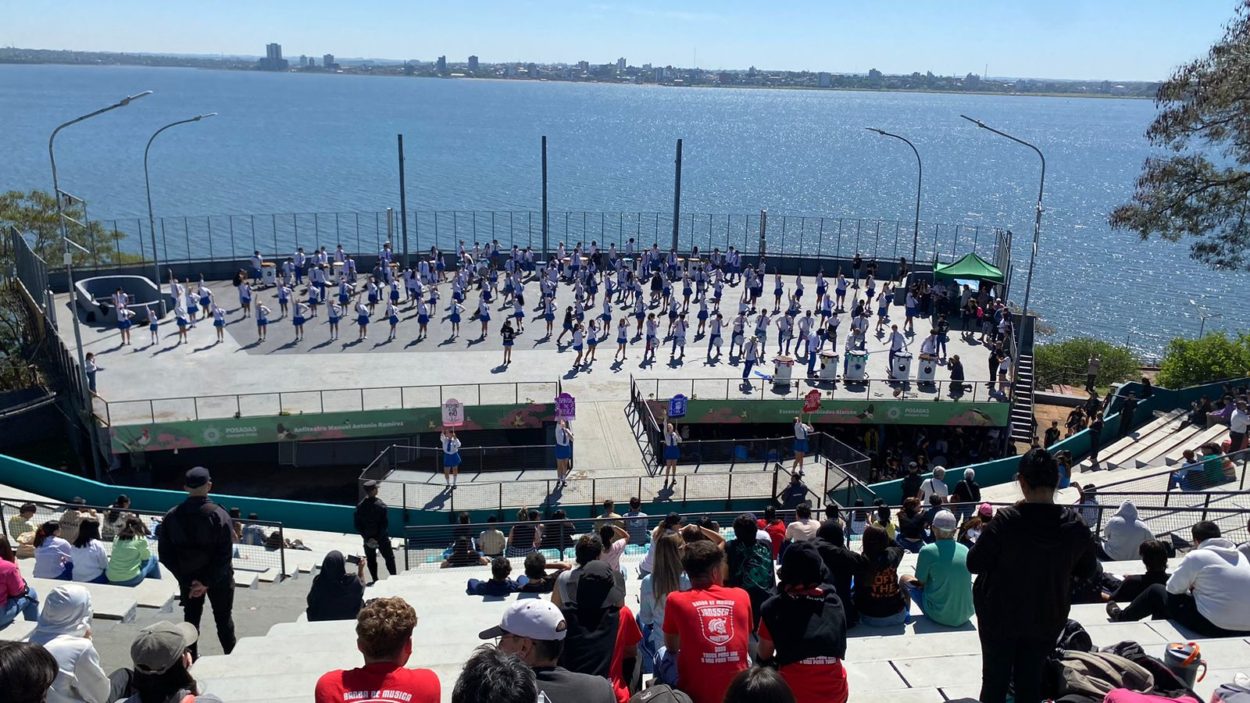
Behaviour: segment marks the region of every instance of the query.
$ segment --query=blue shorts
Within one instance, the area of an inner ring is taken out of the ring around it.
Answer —
[[[513,340],[505,340],[502,345],[506,348],[511,347],[515,344]]]
[[[330,316],[328,319],[328,323],[333,326],[333,325],[337,325],[339,321],[339,317]]]
[[[646,313],[644,312],[638,312],[633,316],[639,321],[643,321],[646,317]]]
[[[572,458],[572,445],[563,445],[557,444],[555,448],[555,458],[558,460],[567,460]]]
[[[576,344],[572,347],[574,351],[581,352],[582,350],[582,345],[580,344]]]
[[[565,331],[571,331],[572,329],[572,323],[570,322],[566,322],[562,324],[562,329]]]

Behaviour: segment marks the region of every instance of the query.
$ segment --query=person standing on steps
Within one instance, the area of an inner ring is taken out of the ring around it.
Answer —
[[[189,497],[166,514],[159,530],[158,551],[161,564],[172,573],[178,582],[185,621],[199,630],[206,597],[211,603],[219,641],[225,654],[230,654],[236,643],[232,612],[235,588],[232,561],[234,533],[231,519],[226,511],[208,498],[213,485],[209,471],[203,467],[194,467],[186,472],[184,485]],[[194,658],[198,650],[194,644],[189,648]]]
[[[367,565],[371,576],[371,583],[378,581],[377,554],[381,552],[387,570],[392,577],[398,573],[389,536],[388,515],[388,507],[378,496],[379,482],[372,480],[364,482],[365,498],[357,505],[354,515],[354,527],[363,540]]]
[[[567,485],[567,477],[570,471],[573,448],[573,434],[569,428],[567,420],[560,420],[555,430],[557,470],[557,483],[555,487],[559,488]]]

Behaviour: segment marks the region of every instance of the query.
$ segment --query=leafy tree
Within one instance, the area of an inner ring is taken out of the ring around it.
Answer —
[[[1111,227],[1134,231],[1144,239],[1153,234],[1172,242],[1192,236],[1191,257],[1215,269],[1250,269],[1246,253],[1250,238],[1250,55],[1250,0],[1243,0],[1233,20],[1226,26],[1223,38],[1211,47],[1207,55],[1179,68],[1159,89],[1155,100],[1160,112],[1145,133],[1152,144],[1168,153],[1148,158],[1138,179],[1132,201],[1115,209],[1110,216]]]
[[[1138,376],[1140,364],[1138,358],[1129,349],[1089,337],[1078,337],[1061,342],[1037,345],[1035,352],[1035,373],[1039,388],[1044,388],[1057,384],[1084,384],[1089,357],[1096,355],[1100,357],[1101,363],[1096,385],[1102,387]]]
[[[64,251],[56,209],[56,201],[49,192],[33,190],[27,193],[12,191],[0,194],[0,228],[7,230],[10,225],[27,235],[32,248],[52,268],[62,266]],[[141,258],[133,254],[119,253],[118,243],[127,236],[120,231],[107,229],[98,221],[89,221],[85,228],[71,222],[67,224],[68,237],[91,253],[72,248],[74,266],[119,264],[136,262]],[[62,204],[65,214],[79,222],[85,222],[84,206],[78,200]]]
[[[1180,388],[1224,379],[1245,377],[1250,371],[1250,336],[1243,334],[1231,339],[1222,332],[1208,334],[1198,339],[1175,338],[1170,342],[1162,361],[1157,380],[1159,385],[1170,388]]]

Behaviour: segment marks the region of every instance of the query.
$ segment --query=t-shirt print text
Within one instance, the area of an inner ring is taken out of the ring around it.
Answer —
[[[391,703],[396,701],[405,702],[411,701],[413,697],[412,693],[400,690],[383,690],[379,691],[346,691],[343,695],[343,701],[355,703]]]
[[[700,622],[702,634],[705,640],[715,646],[712,651],[704,652],[701,657],[702,663],[729,663],[739,661],[740,653],[736,651],[727,651],[725,645],[734,638],[733,621],[734,602],[730,600],[701,600],[693,603]]]

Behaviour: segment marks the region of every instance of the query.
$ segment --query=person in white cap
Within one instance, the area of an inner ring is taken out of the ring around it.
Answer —
[[[189,670],[194,660],[189,648],[197,642],[198,632],[192,624],[160,621],[141,630],[131,646],[132,669],[118,669],[109,676],[113,688],[109,699],[127,703],[140,703],[144,700],[171,700],[180,701],[190,698],[199,703],[221,703],[221,699],[215,695],[199,693],[199,688]]]
[[[578,703],[617,703],[617,698],[607,678],[572,672],[558,665],[567,631],[567,624],[561,610],[549,601],[537,599],[527,599],[511,604],[504,613],[500,625],[483,631],[479,635],[481,639],[495,639],[499,650],[517,656],[535,672],[541,701],[556,703],[571,701]]]
[[[972,580],[966,564],[968,548],[954,540],[959,524],[953,513],[948,510],[941,510],[932,519],[932,530],[934,542],[923,547],[918,555],[915,576],[904,575],[900,580],[902,586],[908,590],[912,599],[927,617],[940,625],[958,627],[968,623],[974,611],[972,596]]]

